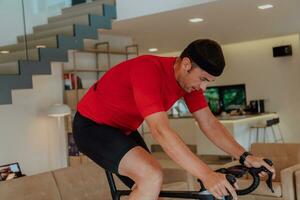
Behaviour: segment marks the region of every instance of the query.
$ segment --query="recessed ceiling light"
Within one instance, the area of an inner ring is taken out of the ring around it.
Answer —
[[[269,4],[265,4],[265,5],[258,6],[258,9],[262,9],[261,10],[273,8],[273,5]]]
[[[2,54],[9,54],[11,52],[7,50],[3,50],[1,51],[0,52]]]
[[[201,18],[192,18],[188,20],[191,22],[194,23],[202,22],[204,20]]]
[[[156,48],[149,48],[148,51],[151,52],[155,52],[159,50]]]
[[[37,45],[36,48],[46,48],[46,46],[44,45]]]

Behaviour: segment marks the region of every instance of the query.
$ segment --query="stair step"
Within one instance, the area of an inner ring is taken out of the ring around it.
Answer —
[[[71,13],[74,14],[81,13],[81,11],[83,11],[91,9],[98,6],[102,6],[104,4],[111,5],[115,5],[115,1],[113,0],[97,0],[89,3],[79,4],[71,7],[63,8],[62,10],[62,14],[67,14]]]
[[[7,54],[0,54],[0,64],[8,63],[11,62],[15,62],[19,60],[26,60],[26,51],[24,50],[20,50],[22,51],[17,51]],[[28,59],[33,60],[38,60],[38,49],[28,49]]]
[[[59,34],[61,34],[67,36],[73,36],[73,25],[68,25],[70,26],[61,27],[54,29],[53,29],[46,31],[35,33],[27,35],[27,40],[29,41],[41,39],[48,37],[55,36]],[[24,36],[19,36],[17,37],[18,43],[23,43],[25,38]]]
[[[14,61],[14,62],[1,63],[0,66],[0,75],[3,74],[19,74],[19,72],[18,61]]]
[[[38,45],[42,45],[42,46],[54,48],[57,47],[57,40],[56,36],[51,36],[53,37],[44,38],[36,40],[28,40],[28,37],[27,40],[27,48],[31,49],[37,47]],[[18,51],[25,50],[25,43],[17,43],[19,44],[8,45],[0,47],[0,51],[8,51],[13,52]]]
[[[27,35],[26,39],[29,40],[35,40],[44,38],[58,35],[69,36],[74,36],[76,31],[76,37],[83,38],[88,38],[95,39],[99,36],[98,35],[97,29],[110,29],[111,27],[111,20],[110,18],[105,16],[91,15],[86,15],[88,19],[89,19],[87,24],[74,24],[47,30]],[[17,39],[19,43],[20,43],[24,42],[25,38],[24,36],[18,36]],[[89,25],[91,24],[92,26]]]
[[[24,43],[18,43],[20,44],[11,45],[0,47],[0,50],[7,50],[11,52],[8,54],[0,54],[0,63],[5,63],[22,59],[26,59],[26,52],[24,47]],[[29,58],[34,58],[35,61],[37,58],[36,51],[35,53],[34,48],[35,50],[37,45],[43,45],[47,48],[57,48],[57,40],[56,36],[52,36],[52,37],[29,41],[28,44],[28,48],[32,51],[34,51],[34,56],[32,56],[29,51]],[[93,40],[86,40],[85,43],[85,50],[83,46],[82,50],[83,52],[98,53],[107,53],[105,50],[101,49],[93,49],[94,43],[97,43]],[[110,53],[112,54],[126,55],[125,51],[121,50],[112,50],[111,48]],[[72,40],[73,37],[70,38],[72,44],[75,44]],[[71,47],[68,49],[78,49],[76,48],[71,48]],[[62,41],[60,44],[63,45]],[[128,54],[133,54],[132,52]]]
[[[85,7],[76,9],[72,7],[65,9],[71,9],[65,12],[63,11],[61,15],[48,18],[48,23],[50,24],[55,23],[62,20],[71,19],[75,17],[89,14],[93,14],[101,16],[103,16],[103,2],[94,2],[86,4],[93,4],[88,7]]]
[[[32,78],[31,74],[15,74],[11,75],[1,75],[0,78],[0,92],[1,90],[0,97],[0,104],[10,104],[12,103],[12,99],[11,90],[16,89],[30,89],[33,87]]]
[[[70,18],[62,19],[58,19],[56,22],[47,24],[41,25],[34,27],[33,26],[33,31],[34,33],[46,31],[53,29],[55,29],[70,25],[77,24],[88,25],[89,23],[89,16],[88,14],[84,14],[84,15],[77,16]]]
[[[98,35],[97,29],[111,29],[111,19],[116,19],[116,9],[114,0],[96,0],[94,2],[68,8],[62,10],[62,15],[49,18],[48,20],[50,24],[38,26],[34,27],[34,33],[26,36],[27,37],[21,36],[17,37],[18,44],[12,45],[7,45],[0,48],[0,50],[5,50],[10,52],[7,54],[0,54],[0,104],[11,104],[12,102],[11,89],[19,89],[32,88],[32,74],[51,74],[50,62],[68,62],[68,49],[84,49],[84,42],[83,38],[92,39],[97,39]],[[28,49],[26,52],[24,43],[26,39]],[[47,48],[37,48],[37,46],[41,46],[42,45]],[[2,72],[6,74],[1,74]]]

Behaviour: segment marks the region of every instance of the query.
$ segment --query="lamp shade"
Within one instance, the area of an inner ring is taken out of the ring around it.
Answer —
[[[64,104],[55,104],[49,108],[48,112],[48,116],[55,117],[63,117],[71,114],[71,110],[69,106]]]

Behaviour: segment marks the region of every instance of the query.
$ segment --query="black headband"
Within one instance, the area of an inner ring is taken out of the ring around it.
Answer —
[[[187,48],[188,48],[188,52],[187,52],[190,58],[194,62],[202,69],[206,71],[208,73],[214,76],[219,76],[221,75],[223,71],[225,66],[225,62],[221,47],[214,41],[206,39],[202,39],[204,40],[197,40],[191,43]]]

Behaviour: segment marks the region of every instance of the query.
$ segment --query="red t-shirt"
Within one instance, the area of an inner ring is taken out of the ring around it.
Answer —
[[[202,91],[194,91],[190,93],[185,92],[176,81],[174,71],[175,57],[162,57],[145,55],[120,63],[111,69],[97,82],[90,88],[79,103],[77,107],[80,114],[98,123],[108,125],[119,128],[127,134],[137,129],[141,124],[146,116],[161,111],[168,111],[177,100],[183,97],[191,113],[208,106]]]

